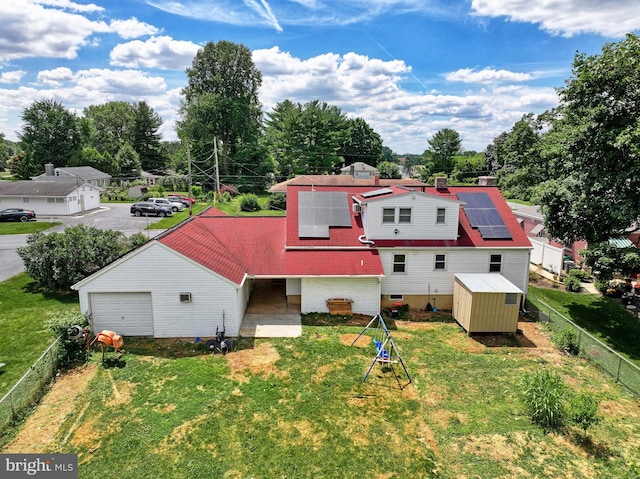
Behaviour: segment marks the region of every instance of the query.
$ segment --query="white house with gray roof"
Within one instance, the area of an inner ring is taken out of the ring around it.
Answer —
[[[13,208],[23,208],[33,210],[37,216],[47,216],[70,215],[95,209],[100,207],[100,190],[97,186],[87,183],[78,184],[74,181],[9,181],[1,180],[0,185],[0,209]]]
[[[45,173],[31,179],[35,181],[72,181],[78,184],[83,183],[88,183],[99,188],[103,189],[108,187],[112,176],[90,166],[66,167],[55,167],[52,163],[45,164]]]

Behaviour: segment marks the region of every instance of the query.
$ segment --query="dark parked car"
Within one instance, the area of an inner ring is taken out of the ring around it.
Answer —
[[[0,221],[19,221],[26,222],[37,217],[34,211],[18,208],[8,208],[0,211]]]
[[[158,205],[153,203],[147,202],[140,202],[132,205],[130,209],[131,213],[136,216],[160,216],[158,217],[171,216],[172,214],[171,207]]]

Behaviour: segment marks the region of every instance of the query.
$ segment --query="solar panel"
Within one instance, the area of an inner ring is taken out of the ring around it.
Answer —
[[[505,225],[494,225],[490,226],[479,226],[478,229],[483,239],[511,239],[512,236],[508,229]]]
[[[351,213],[348,201],[348,194],[345,192],[329,192],[303,191],[298,193],[298,233],[299,237],[315,238],[329,238],[329,227],[334,226],[351,226]]]
[[[477,228],[483,239],[511,239],[512,236],[495,206],[488,193],[482,192],[474,193],[458,193],[458,199],[466,203],[463,209],[472,227]]]
[[[361,196],[365,198],[369,198],[388,194],[393,193],[393,190],[389,188],[381,188],[383,189],[379,189],[363,193]]]

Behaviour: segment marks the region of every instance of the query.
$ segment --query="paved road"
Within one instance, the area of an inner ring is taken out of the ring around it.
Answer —
[[[99,209],[77,216],[44,217],[38,218],[38,221],[49,221],[62,222],[63,224],[47,231],[62,232],[66,226],[72,226],[83,224],[101,229],[110,229],[123,231],[127,235],[142,231],[150,224],[160,220],[160,218],[150,217],[135,217],[130,214],[130,204],[107,204]],[[17,252],[17,248],[26,245],[27,235],[0,235],[0,283],[25,270],[23,263]],[[163,230],[148,230],[143,232],[151,237],[158,234]]]

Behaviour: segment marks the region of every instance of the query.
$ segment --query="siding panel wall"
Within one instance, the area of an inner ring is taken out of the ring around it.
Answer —
[[[380,311],[380,284],[378,278],[303,278],[301,284],[302,303],[301,308],[301,313],[322,312],[329,312],[326,303],[326,299],[341,297],[339,298],[349,297],[352,301],[352,312],[357,313],[375,315]]]

